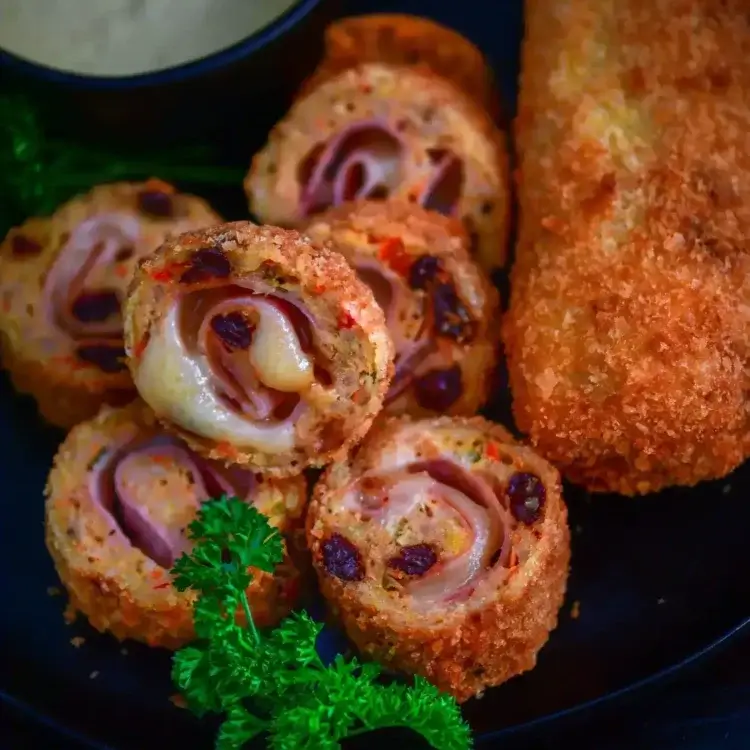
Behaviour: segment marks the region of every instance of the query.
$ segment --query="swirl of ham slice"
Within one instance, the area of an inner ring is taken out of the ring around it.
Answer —
[[[360,514],[364,519],[377,524],[392,536],[403,523],[441,537],[441,529],[458,528],[469,542],[454,552],[444,546],[437,563],[419,577],[406,583],[404,589],[416,607],[424,610],[441,603],[462,601],[470,597],[480,580],[490,578],[495,585],[505,577],[511,552],[510,533],[513,527],[512,515],[496,491],[492,477],[475,474],[446,458],[415,462],[399,470],[386,473],[370,472],[362,476],[345,497],[344,507]],[[428,505],[430,510],[427,515],[424,510]]]
[[[239,446],[251,446],[267,451],[283,451],[293,448],[295,423],[306,408],[303,395],[320,377],[325,381],[323,368],[316,366],[316,353],[313,349],[314,321],[307,310],[292,294],[261,289],[249,282],[187,293],[170,308],[163,321],[158,346],[151,342],[142,358],[135,381],[145,400],[169,413],[179,410],[178,423],[196,433],[215,440],[228,440]],[[171,393],[164,394],[163,381],[166,372],[179,381],[179,392],[185,396],[177,405]]]
[[[440,364],[440,357],[434,337],[430,334],[427,315],[424,308],[420,310],[422,323],[415,335],[407,335],[403,321],[413,314],[413,305],[414,293],[409,287],[404,278],[384,264],[373,258],[361,256],[353,259],[352,264],[360,278],[371,288],[378,303],[383,310],[386,317],[386,322],[395,348],[394,375],[383,405],[388,406],[404,393],[419,375]],[[422,306],[426,305],[426,300],[422,300]]]
[[[314,147],[300,165],[298,176],[301,186],[300,215],[305,217],[345,202],[360,199],[384,199],[408,186],[403,183],[408,177],[404,169],[406,143],[388,123],[373,119],[352,123],[324,143]],[[427,154],[432,167],[427,175],[419,175],[424,184],[418,192],[418,202],[425,208],[449,215],[454,213],[461,194],[463,183],[463,166],[459,157],[445,149],[430,149]]]
[[[116,345],[122,343],[121,290],[117,287],[125,285],[123,281],[113,278],[113,269],[121,251],[134,253],[141,233],[138,218],[121,214],[111,213],[93,216],[79,224],[72,232],[60,251],[46,278],[43,294],[48,317],[51,323],[73,340],[93,340]],[[77,309],[77,302],[88,299],[93,303],[83,313]]]
[[[184,528],[194,517],[201,503],[210,498],[226,494],[251,502],[256,485],[254,474],[236,467],[228,467],[199,457],[177,439],[161,433],[127,439],[109,447],[99,459],[89,475],[89,491],[96,506],[109,516],[118,541],[131,544],[159,565],[169,570],[177,558],[190,547]],[[158,497],[153,490],[160,482],[166,483],[165,475],[179,473],[188,478],[190,491],[164,493]]]

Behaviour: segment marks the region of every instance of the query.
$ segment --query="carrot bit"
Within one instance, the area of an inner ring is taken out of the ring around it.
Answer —
[[[326,289],[325,285],[318,283],[313,288],[313,292],[316,294],[323,294],[326,290]]]
[[[124,264],[118,264],[114,270],[116,275],[120,278],[126,278],[129,274],[128,267]]]
[[[162,576],[162,571],[160,570],[155,570],[151,571],[150,576],[153,579],[160,579]]]
[[[351,329],[356,323],[355,319],[352,316],[348,311],[342,310],[339,314],[337,324],[340,329]]]
[[[172,281],[176,276],[187,268],[188,264],[180,261],[176,261],[166,265],[161,268],[152,270],[150,273],[152,279],[159,282],[165,282]]]
[[[154,590],[160,590],[169,587],[170,583],[170,582],[166,581],[166,582],[161,583],[153,587]]]
[[[137,343],[134,348],[134,354],[135,358],[140,358],[143,354],[149,342],[150,336],[147,332]]]
[[[485,452],[488,458],[492,460],[499,460],[499,453],[497,445],[491,442],[486,445]]]
[[[395,237],[391,237],[383,241],[378,249],[378,257],[384,262],[393,270],[402,275],[406,275],[410,270],[412,263],[412,259],[406,251],[403,241],[399,238]]]
[[[237,449],[233,445],[227,441],[220,441],[216,446],[216,451],[223,457],[231,459],[236,457],[238,453]]]

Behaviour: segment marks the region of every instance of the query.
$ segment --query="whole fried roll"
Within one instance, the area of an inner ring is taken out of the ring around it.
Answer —
[[[255,156],[244,184],[252,212],[266,223],[295,227],[315,213],[350,200],[396,198],[417,203],[430,210],[461,218],[468,226],[477,260],[488,270],[505,263],[509,199],[505,138],[481,106],[449,81],[428,71],[379,63],[366,63],[339,73],[306,88],[280,123],[274,128],[264,149]]]
[[[152,180],[145,183],[120,183],[101,185],[63,205],[49,218],[34,218],[11,230],[0,246],[0,351],[3,367],[9,371],[16,390],[33,395],[45,420],[65,429],[94,415],[103,403],[123,404],[136,396],[125,361],[122,337],[121,303],[137,262],[172,234],[221,222],[221,218],[200,198],[179,193],[162,181]]]
[[[378,62],[421,67],[432,71],[452,81],[495,116],[499,110],[499,102],[492,71],[483,54],[473,43],[457,32],[430,19],[404,14],[377,13],[343,18],[329,25],[325,34],[325,55],[320,72],[325,75],[367,62]]]
[[[573,480],[592,490],[637,494],[722,476],[746,459],[750,446],[747,389],[750,296],[748,290],[750,219],[750,116],[747,6],[743,3],[564,0],[553,4],[527,1],[521,101],[518,120],[520,232],[505,339],[517,422],[540,451]]]
[[[570,553],[566,512],[557,471],[530,449],[514,444],[505,429],[478,417],[469,419],[443,418],[417,421],[395,418],[375,427],[352,459],[331,466],[316,487],[307,518],[307,537],[324,596],[359,650],[398,670],[419,674],[462,701],[535,666],[537,653],[554,627],[565,592]]]
[[[178,439],[161,430],[151,411],[139,400],[122,409],[104,408],[94,419],[74,427],[60,448],[47,484],[46,542],[60,577],[69,594],[71,610],[82,612],[96,630],[110,632],[119,639],[131,638],[155,646],[177,648],[194,637],[192,609],[196,597],[193,591],[179,592],[172,584],[169,569],[182,553],[190,550],[186,530],[204,500],[226,494],[251,502],[284,534],[291,534],[300,523],[306,500],[305,478],[274,479],[200,458]],[[247,592],[255,622],[272,626],[290,611],[298,596],[298,572],[288,555],[273,575],[258,570]]]
[[[470,257],[466,232],[460,222],[408,203],[395,201],[362,201],[333,208],[313,218],[303,231],[316,242],[328,242],[350,262],[360,278],[369,285],[385,314],[389,331],[395,346],[395,374],[384,402],[384,411],[389,414],[407,413],[416,416],[474,414],[486,401],[495,366],[499,328],[495,319],[499,314],[499,298],[496,288]]]
[[[210,458],[229,460],[277,475],[297,474],[307,466],[323,464],[346,451],[360,440],[381,408],[392,374],[393,348],[382,313],[368,287],[360,281],[341,255],[315,246],[296,232],[238,222],[180,236],[165,243],[136,273],[126,305],[126,344],[129,365],[138,391],[168,429],[183,437],[195,451]]]

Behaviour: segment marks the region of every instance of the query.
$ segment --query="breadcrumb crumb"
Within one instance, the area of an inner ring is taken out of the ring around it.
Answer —
[[[570,617],[573,619],[578,619],[580,615],[580,601],[577,600],[573,602],[570,612]]]
[[[77,636],[70,639],[70,643],[76,648],[80,648],[85,642],[85,638],[80,636]]]

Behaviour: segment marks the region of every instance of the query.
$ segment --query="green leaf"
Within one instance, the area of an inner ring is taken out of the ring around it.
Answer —
[[[217,735],[216,750],[239,750],[248,742],[267,729],[268,723],[249,712],[239,704],[235,704],[229,709],[227,718],[222,724]]]
[[[234,750],[266,730],[273,750],[334,750],[345,737],[384,727],[403,726],[419,733],[439,750],[466,750],[471,744],[469,731],[454,700],[418,677],[412,687],[402,684],[381,685],[382,669],[377,664],[346,660],[340,655],[326,668],[315,649],[322,626],[304,612],[287,617],[276,629],[261,634],[255,627],[244,591],[252,578],[247,568],[258,568],[272,572],[284,553],[281,538],[260,512],[236,498],[223,497],[206,503],[189,529],[195,548],[176,562],[173,571],[178,589],[196,589],[198,596],[194,611],[196,633],[205,640],[181,650],[174,657],[173,678],[193,710],[200,714],[210,711],[228,714],[217,741],[219,750]],[[239,625],[236,614],[240,606],[246,615],[247,627]]]
[[[175,653],[172,659],[172,680],[183,695],[191,711],[201,716],[208,712],[215,712],[220,710],[221,706],[211,679],[210,653],[204,645],[195,644],[185,647]]]

